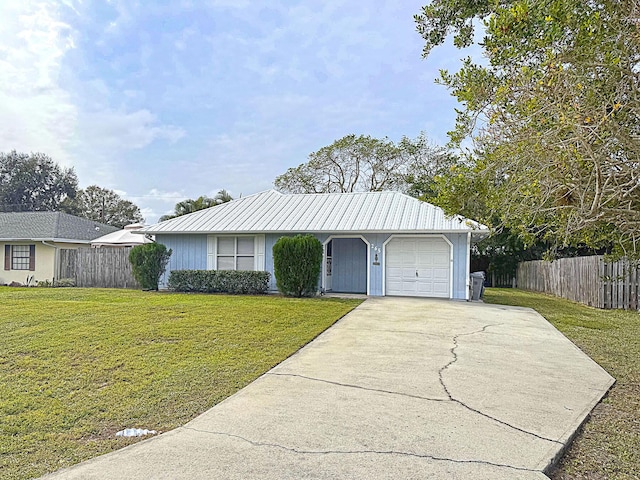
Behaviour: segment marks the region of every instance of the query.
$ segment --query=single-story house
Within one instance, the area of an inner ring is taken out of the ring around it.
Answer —
[[[134,231],[142,229],[144,225],[140,223],[135,223],[133,224],[127,225],[122,229],[102,236],[91,241],[91,246],[96,248],[107,247],[131,247],[153,242],[152,236],[140,235],[134,235]]]
[[[14,281],[23,284],[34,284],[38,281],[53,281],[57,270],[59,259],[59,249],[74,249],[82,247],[89,247],[92,240],[105,234],[117,231],[117,228],[90,220],[59,212],[0,212],[0,251],[4,251],[4,266],[0,273],[0,284],[9,284]]]
[[[166,286],[169,272],[173,270],[196,269],[228,269],[269,271],[272,275],[270,288],[276,291],[272,247],[280,237],[309,233],[319,239],[325,248],[320,287],[328,292],[359,293],[376,296],[393,295],[469,299],[470,247],[474,237],[484,236],[489,232],[486,226],[458,216],[448,218],[440,208],[398,192],[335,193],[323,194],[285,194],[269,190],[156,224],[137,231],[155,235],[158,242],[174,250],[160,285]]]

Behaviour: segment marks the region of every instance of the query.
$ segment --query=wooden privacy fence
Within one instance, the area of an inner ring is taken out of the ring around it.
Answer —
[[[502,288],[510,288],[515,286],[516,279],[513,275],[507,274],[497,274],[494,272],[489,272],[487,279],[489,286],[493,287]]]
[[[124,248],[91,248],[69,249],[60,249],[59,252],[57,279],[71,278],[77,287],[124,288],[140,288],[133,276],[129,257],[130,247]]]
[[[559,259],[552,262],[546,261],[532,261],[520,263],[517,270],[517,287],[523,289],[547,293],[595,307],[607,309],[639,309],[638,298],[640,277],[637,266],[625,260],[614,262],[606,262],[603,256],[589,256]]]

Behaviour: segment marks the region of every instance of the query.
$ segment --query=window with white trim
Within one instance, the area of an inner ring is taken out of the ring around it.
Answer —
[[[11,248],[11,270],[30,270],[31,256],[31,249],[29,245],[13,245]]]
[[[240,236],[238,237],[217,237],[217,255],[216,262],[218,270],[247,270],[251,271],[255,270],[255,236]]]

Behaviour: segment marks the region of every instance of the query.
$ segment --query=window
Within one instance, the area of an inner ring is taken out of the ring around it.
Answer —
[[[35,245],[5,245],[5,255],[4,270],[35,270]]]
[[[251,236],[245,237],[217,237],[217,270],[255,270],[255,259],[254,245],[255,237]]]

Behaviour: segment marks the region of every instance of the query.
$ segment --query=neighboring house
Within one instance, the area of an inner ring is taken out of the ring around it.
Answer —
[[[72,249],[90,246],[91,240],[119,229],[114,227],[60,212],[13,212],[11,213],[0,213],[0,251],[4,252],[4,268],[0,272],[0,284],[8,284],[12,282],[18,282],[22,284],[34,283],[38,281],[53,281],[57,270],[59,259],[59,248]]]
[[[156,235],[157,241],[174,250],[161,284],[166,286],[169,271],[187,269],[210,269],[265,270],[272,273],[271,289],[276,290],[273,264],[272,247],[280,237],[310,232],[323,243],[324,253],[321,286],[325,291],[359,293],[378,296],[385,295],[417,296],[467,299],[469,294],[470,245],[473,237],[484,236],[489,232],[485,226],[461,217],[447,217],[440,208],[397,192],[341,193],[330,194],[284,194],[270,190],[159,223],[138,231]]]
[[[139,230],[145,226],[140,223],[136,223],[125,226],[123,230],[118,230],[95,239],[91,242],[91,246],[96,248],[105,247],[131,247],[153,242],[153,240],[144,235],[137,235],[132,232]]]

